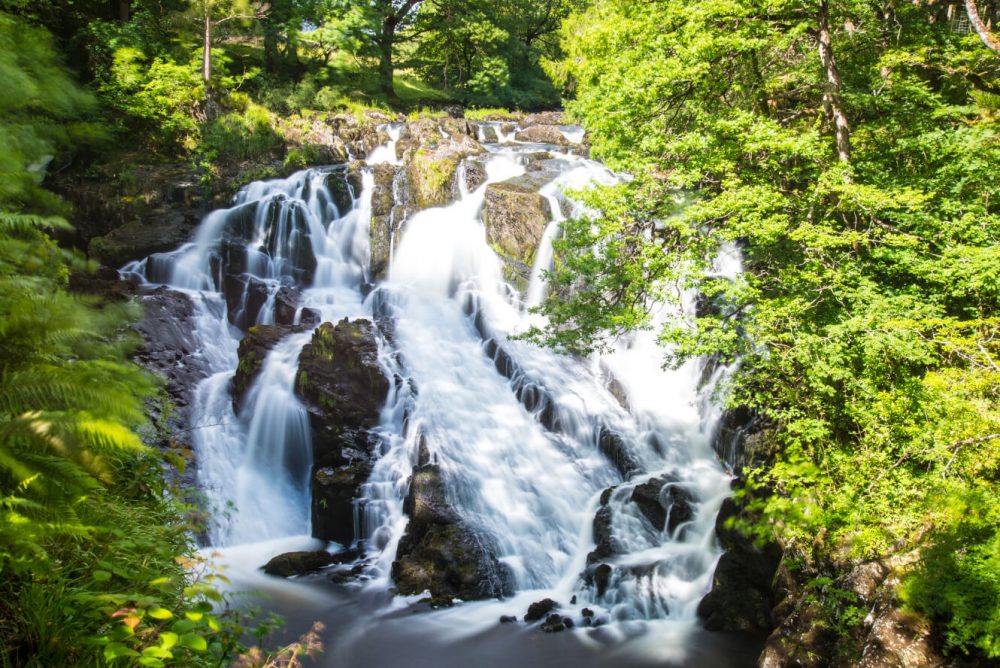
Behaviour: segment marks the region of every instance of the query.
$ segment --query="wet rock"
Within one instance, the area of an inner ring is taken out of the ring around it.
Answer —
[[[311,308],[303,308],[300,314],[300,325],[304,327],[314,327],[320,324],[322,318],[321,314],[318,310]]]
[[[594,583],[598,597],[602,597],[606,592],[610,582],[613,571],[613,567],[606,563],[604,564],[600,564],[594,571]]]
[[[466,187],[470,192],[475,190],[487,181],[487,176],[486,169],[484,163],[478,160],[468,160],[465,162],[464,173],[465,183]]]
[[[343,216],[353,208],[355,198],[360,195],[362,184],[356,178],[358,172],[354,169],[349,168],[348,170],[332,172],[327,175],[325,182],[340,215]]]
[[[569,617],[562,617],[562,623],[566,629],[572,629],[575,625],[573,619]]]
[[[525,622],[534,622],[540,620],[553,611],[558,608],[558,603],[552,599],[548,598],[530,604],[524,618]]]
[[[567,626],[563,622],[564,618],[558,614],[552,614],[547,617],[545,622],[540,627],[543,632],[550,633],[560,632],[566,630]]]
[[[598,510],[594,517],[593,528],[596,546],[587,556],[587,563],[592,564],[612,557],[622,552],[613,537],[613,531],[612,527],[613,515],[611,508],[605,505]]]
[[[487,124],[480,124],[478,127],[478,132],[477,134],[481,141],[485,143],[499,143],[499,138],[495,128],[491,125]]]
[[[521,122],[523,127],[527,127],[535,125],[561,125],[565,123],[565,114],[561,111],[549,111],[531,114],[524,116]]]
[[[262,308],[267,301],[269,295],[268,287],[264,282],[249,274],[224,276],[223,291],[226,302],[229,322],[240,329],[247,329],[256,322]]]
[[[630,478],[641,470],[640,464],[621,436],[606,426],[602,426],[598,434],[598,447],[603,454],[610,459],[625,480]]]
[[[451,137],[434,142],[432,138],[412,152],[407,163],[407,172],[412,200],[416,210],[446,205],[455,199],[457,192],[456,176],[460,162],[467,157],[484,153],[483,147],[466,134],[453,134]]]
[[[414,470],[403,509],[411,516],[406,532],[400,541],[392,568],[392,575],[398,590],[404,594],[412,594],[427,590],[435,597],[473,600],[502,596],[511,592],[510,576],[505,566],[499,562],[485,539],[461,519],[448,503],[440,468],[429,463]]]
[[[374,187],[372,195],[372,215],[370,228],[371,240],[370,268],[372,277],[377,279],[383,276],[388,265],[390,253],[394,235],[398,235],[398,229],[393,229],[393,209],[395,203],[393,197],[393,184],[396,173],[396,167],[387,163],[375,165],[374,172]]]
[[[587,608],[583,608],[581,612],[582,617],[586,619],[595,617],[594,616],[594,611],[591,609]]]
[[[721,544],[726,550],[718,562],[713,578],[712,590],[703,598],[698,607],[698,613],[704,620],[705,627],[710,630],[738,631],[769,630],[773,627],[772,609],[775,603],[772,588],[772,583],[781,558],[781,549],[773,543],[758,549],[752,539],[731,528],[729,520],[739,514],[740,506],[731,499],[727,499],[720,510],[716,522],[716,530]]]
[[[366,162],[360,160],[356,160],[349,163],[346,172],[345,177],[347,184],[351,187],[351,192],[354,197],[359,197],[363,189],[364,173],[368,166]]]
[[[567,146],[572,145],[570,141],[566,139],[559,127],[555,125],[533,125],[522,130],[516,133],[515,138],[517,141]]]
[[[325,322],[316,329],[310,342],[302,349],[294,390],[302,400],[309,415],[313,444],[312,507],[312,533],[314,537],[349,544],[353,539],[353,500],[357,497],[358,487],[366,481],[371,471],[375,440],[369,430],[378,423],[381,406],[388,392],[389,384],[378,364],[378,348],[375,325],[366,320],[350,321],[346,318],[335,325]]]
[[[282,577],[288,577],[307,574],[318,571],[334,562],[332,555],[322,550],[316,551],[301,551],[285,553],[275,557],[261,568],[266,574]]]
[[[692,504],[694,499],[689,491],[666,478],[661,477],[652,479],[634,488],[630,500],[637,505],[642,513],[658,531],[665,528],[667,532],[672,534],[680,524],[690,521],[694,514]]]
[[[311,232],[306,212],[299,207],[290,207],[287,196],[279,195],[233,209],[227,215],[223,231],[223,245],[238,250],[242,247],[244,255],[253,255],[259,260],[268,260],[274,263],[277,273],[303,286],[311,283],[317,264],[311,239]],[[227,255],[223,252],[221,273],[230,275],[245,271],[247,265],[233,264],[232,261],[241,257],[237,251]],[[263,220],[268,230],[262,240],[258,238],[258,220]],[[281,217],[286,217],[283,225],[276,224]],[[241,261],[248,263],[248,259],[244,256]],[[337,179],[331,179],[330,183],[338,183]]]
[[[141,218],[129,221],[102,236],[94,238],[90,241],[88,249],[90,256],[107,265],[119,267],[132,260],[137,260],[152,254],[173,250],[188,240],[200,221],[200,210],[192,211],[168,208],[141,212]]]
[[[283,325],[293,325],[298,308],[302,295],[298,289],[285,286],[278,289],[275,295],[274,306],[274,320],[276,324]]]
[[[516,616],[506,615],[502,615],[499,619],[500,624],[505,624],[516,623],[518,620]]]
[[[238,349],[238,365],[232,381],[231,390],[234,412],[238,415],[242,412],[246,395],[259,373],[268,354],[278,342],[290,334],[298,330],[292,326],[284,325],[257,325],[250,328],[241,340]]]
[[[774,428],[765,420],[754,412],[744,407],[739,407],[725,411],[712,443],[713,448],[722,460],[737,476],[742,475],[744,468],[765,466],[780,449]]]
[[[551,210],[548,199],[539,194],[538,190],[549,181],[551,174],[546,172],[535,175],[525,175],[487,186],[483,216],[487,232],[487,240],[499,254],[530,266],[544,230],[551,218]]]
[[[144,310],[144,317],[132,326],[142,337],[143,343],[135,354],[136,362],[166,379],[166,388],[171,398],[178,407],[184,409],[189,405],[195,386],[209,375],[209,365],[199,352],[199,343],[194,336],[195,326],[195,307],[188,296],[164,287],[160,287],[139,297],[139,301]]]

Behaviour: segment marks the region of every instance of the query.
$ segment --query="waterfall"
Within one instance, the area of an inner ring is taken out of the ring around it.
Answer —
[[[555,240],[567,215],[589,215],[564,192],[621,179],[598,163],[562,152],[548,162],[559,174],[541,190],[553,214],[536,251],[524,295],[506,282],[502,260],[488,242],[482,214],[487,185],[525,174],[522,156],[538,147],[517,145],[493,122],[502,143],[489,145],[485,182],[446,207],[417,212],[404,221],[384,282],[371,287],[368,268],[373,166],[378,163],[400,164],[395,150],[403,125],[384,126],[389,142],[371,153],[366,166],[353,173],[342,167],[306,170],[284,179],[256,182],[240,190],[231,207],[207,215],[191,244],[126,266],[124,272],[188,293],[199,312],[198,331],[212,374],[198,386],[190,417],[201,485],[215,516],[209,535],[213,546],[237,545],[309,533],[311,444],[308,418],[294,390],[297,361],[316,324],[348,317],[392,320],[392,340],[379,340],[379,365],[392,382],[376,429],[380,453],[355,505],[354,537],[365,554],[369,588],[391,588],[391,566],[408,520],[402,504],[422,447],[440,469],[449,504],[490,548],[510,574],[518,604],[545,596],[557,597],[573,611],[589,606],[603,623],[658,619],[693,625],[698,601],[707,592],[720,551],[714,539],[714,518],[729,489],[730,478],[709,446],[720,412],[710,396],[720,371],[706,387],[698,361],[665,371],[655,331],[637,332],[606,354],[578,360],[517,338],[541,317],[526,310],[544,300]],[[282,289],[301,293],[292,331],[269,351],[255,379],[235,407],[232,392],[242,331],[252,325],[277,323]],[[740,271],[738,249],[728,246],[717,262],[718,273],[730,276]],[[662,304],[654,315],[657,324],[682,314]],[[579,143],[583,133],[567,127],[566,136]]]

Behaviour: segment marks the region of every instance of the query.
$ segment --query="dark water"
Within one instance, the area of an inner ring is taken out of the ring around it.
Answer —
[[[370,592],[330,584],[321,576],[287,581],[252,575],[252,581],[234,582],[239,587],[267,591],[251,601],[284,617],[286,625],[266,641],[269,647],[291,643],[318,621],[324,623],[324,653],[305,661],[311,668],[580,668],[600,667],[631,668],[674,667],[751,668],[762,650],[764,636],[734,633],[713,633],[681,623],[660,621],[624,622],[595,629],[579,629],[552,634],[542,632],[537,625],[498,623],[501,613],[521,617],[532,598],[530,593],[505,601],[460,604],[446,610],[433,610],[423,603],[396,602],[385,592]]]

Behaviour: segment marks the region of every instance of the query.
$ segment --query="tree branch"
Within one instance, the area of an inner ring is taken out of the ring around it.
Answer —
[[[989,28],[985,25],[980,16],[976,4],[975,0],[965,0],[966,11],[969,19],[975,31],[985,45],[1000,56],[1000,40],[990,32]]]

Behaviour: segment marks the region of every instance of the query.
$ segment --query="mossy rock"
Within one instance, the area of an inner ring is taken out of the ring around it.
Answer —
[[[440,137],[436,139],[431,138],[414,150],[410,150],[407,165],[407,174],[410,186],[410,195],[417,210],[447,205],[457,197],[458,187],[456,178],[458,167],[462,160],[470,156],[483,154],[485,150],[480,144],[467,135],[456,134],[446,139]]]
[[[237,415],[241,412],[247,393],[260,372],[267,355],[277,343],[290,334],[302,329],[286,325],[257,325],[249,328],[240,343],[238,349],[238,365],[232,381],[231,390],[234,411]]]
[[[499,561],[488,546],[489,542],[473,530],[447,502],[445,484],[439,466],[427,464],[414,470],[404,509],[410,516],[410,522],[397,550],[397,558],[392,567],[393,578],[400,593],[413,594],[430,591],[433,599],[440,601],[455,598],[470,600],[498,597],[512,593],[511,579],[507,567]]]
[[[545,228],[552,216],[549,200],[537,192],[556,176],[552,172],[536,172],[497,183],[489,184],[486,189],[484,215],[488,243],[502,256],[530,266]]]

